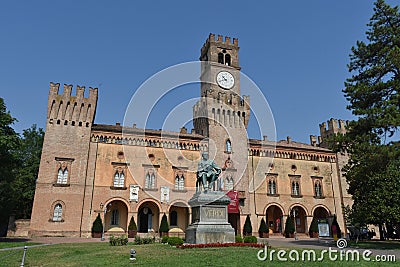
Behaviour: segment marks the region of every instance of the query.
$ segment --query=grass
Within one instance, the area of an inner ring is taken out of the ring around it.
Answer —
[[[29,242],[0,242],[0,249],[16,247],[21,247],[35,245],[36,245],[41,243]]]
[[[355,241],[351,241],[349,244],[351,248],[373,249],[386,250],[400,250],[400,241],[397,240],[389,241],[369,240],[371,241],[359,241],[357,244]]]
[[[274,262],[264,261],[262,262],[257,259],[257,254],[260,248],[242,247],[178,249],[164,244],[134,245],[130,243],[126,246],[111,246],[107,243],[77,243],[73,244],[63,244],[31,248],[29,248],[26,257],[25,266],[125,266],[129,265],[129,254],[131,247],[137,251],[137,259],[133,266],[199,266],[323,266],[372,266],[374,263],[362,262],[330,262],[326,256],[324,262],[278,262],[275,257]],[[0,251],[0,266],[19,266],[21,262],[23,250],[16,251]],[[396,263],[386,263],[378,266],[396,266]]]

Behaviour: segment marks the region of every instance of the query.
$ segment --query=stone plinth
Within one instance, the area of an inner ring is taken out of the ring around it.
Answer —
[[[217,191],[215,192],[211,192],[203,193],[205,192],[196,193],[189,201],[192,211],[192,221],[186,230],[186,242],[192,244],[222,243],[235,242],[235,232],[231,225],[229,224],[227,207],[231,200],[222,192]]]

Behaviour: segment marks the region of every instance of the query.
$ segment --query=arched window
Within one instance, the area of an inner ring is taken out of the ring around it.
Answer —
[[[229,54],[225,54],[225,65],[230,66],[231,64],[231,56]]]
[[[318,197],[322,197],[322,187],[320,181],[316,181],[314,186],[315,190],[315,196]]]
[[[226,152],[228,152],[228,153],[232,152],[231,147],[231,143],[229,139],[226,141]]]
[[[175,211],[171,211],[170,214],[170,226],[177,226],[178,218],[177,216],[177,212]]]
[[[123,172],[119,172],[117,171],[114,176],[114,187],[124,187],[124,181],[125,183],[124,174]]]
[[[62,219],[62,205],[60,204],[56,204],[54,208],[53,215],[53,221],[61,221]]]
[[[150,189],[154,189],[155,187],[155,175],[153,170],[150,170],[146,172],[145,181],[145,188]]]
[[[179,179],[179,185],[178,189],[180,190],[184,190],[185,189],[184,182],[184,177],[182,174],[181,177]]]
[[[223,53],[219,53],[218,56],[218,63],[223,64],[224,64],[224,58]]]
[[[300,192],[299,183],[297,181],[293,181],[292,184],[292,195],[297,196],[301,195],[300,194]]]
[[[58,184],[67,184],[68,180],[68,170],[66,167],[63,171],[62,168],[59,168],[58,172],[57,181]]]
[[[268,185],[268,193],[274,195],[276,194],[276,182],[273,180],[269,180]]]
[[[111,225],[119,225],[119,213],[118,209],[114,209],[113,211],[112,209],[111,220]]]
[[[178,190],[179,190],[179,177],[180,176],[176,175],[175,180],[175,189]]]

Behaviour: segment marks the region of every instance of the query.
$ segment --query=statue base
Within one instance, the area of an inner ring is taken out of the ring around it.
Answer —
[[[195,193],[193,197],[189,201],[192,211],[192,221],[186,230],[186,242],[192,244],[223,243],[231,243],[235,242],[235,232],[233,227],[228,223],[228,212],[227,207],[231,201],[229,197],[224,194],[224,192],[216,191],[210,191],[206,193],[202,192]]]

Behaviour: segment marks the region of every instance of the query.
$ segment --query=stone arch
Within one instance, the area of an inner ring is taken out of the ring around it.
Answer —
[[[328,216],[332,215],[331,214],[331,211],[326,206],[322,204],[318,204],[320,205],[317,205],[313,207],[311,215],[314,217],[315,216],[315,212],[319,209],[324,209]]]
[[[144,199],[137,203],[135,212],[139,212],[139,209],[142,204],[146,202],[151,202],[155,204],[161,212],[162,210],[162,208],[160,203],[152,198],[148,198]]]
[[[288,213],[286,214],[289,214],[293,207],[298,206],[304,209],[304,210],[306,214],[306,216],[311,216],[311,215],[308,211],[308,210],[303,204],[299,203],[295,203],[291,205],[290,206],[288,210],[287,209]]]

